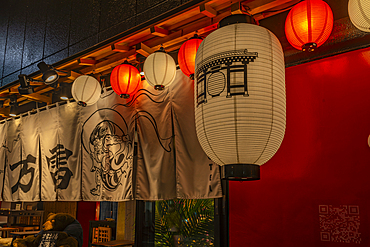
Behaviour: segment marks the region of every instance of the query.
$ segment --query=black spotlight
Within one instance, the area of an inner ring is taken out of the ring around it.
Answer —
[[[48,85],[53,84],[59,79],[59,75],[55,69],[52,66],[48,65],[44,62],[41,62],[38,64],[37,65],[43,75],[42,78],[43,82]]]
[[[18,88],[18,92],[22,95],[26,94],[30,94],[34,93],[34,89],[33,88],[30,84],[30,80],[31,81],[25,74],[22,74],[18,75],[20,86]]]
[[[18,108],[17,97],[16,95],[12,95],[10,98],[10,113],[9,115],[13,117],[15,117],[17,114]]]
[[[60,99],[64,100],[68,100],[69,99],[68,94],[68,89],[67,85],[63,84],[65,83],[60,83]]]

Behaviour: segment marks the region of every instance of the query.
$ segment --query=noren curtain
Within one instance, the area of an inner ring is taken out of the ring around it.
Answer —
[[[91,201],[125,201],[134,199],[147,200],[160,200],[178,198],[194,199],[220,197],[222,193],[218,166],[209,160],[201,148],[196,136],[194,118],[193,82],[178,70],[175,81],[162,91],[157,91],[143,81],[140,89],[131,99],[122,99],[111,90],[105,90],[97,104],[83,108],[74,102],[61,103],[38,110],[34,113],[23,114],[21,117],[3,122],[0,126],[0,140],[3,144],[0,150],[0,177],[5,175],[3,182],[3,201],[35,201],[40,199],[44,201],[76,201],[80,200]]]

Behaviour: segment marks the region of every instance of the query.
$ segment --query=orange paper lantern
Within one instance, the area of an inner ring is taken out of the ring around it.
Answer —
[[[194,37],[184,42],[180,48],[178,55],[178,61],[181,71],[187,76],[192,78],[194,74],[195,64],[196,53],[200,44],[201,44],[202,41],[203,40],[196,35]]]
[[[127,63],[125,63],[115,67],[112,72],[110,78],[110,82],[113,90],[121,97],[125,98],[129,98],[132,94],[136,92],[139,86],[140,80],[141,82],[141,77],[139,72],[138,69],[131,65]]]
[[[313,51],[317,47],[321,46],[330,36],[333,26],[333,14],[331,9],[327,3],[321,0],[306,0],[297,4],[290,10],[285,23],[285,30],[286,36],[290,44],[296,49],[306,51]]]

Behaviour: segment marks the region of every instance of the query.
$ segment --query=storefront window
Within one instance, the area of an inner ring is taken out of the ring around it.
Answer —
[[[107,202],[104,201],[100,202],[100,207],[99,220],[113,219],[117,221],[117,215],[118,203],[116,202]]]

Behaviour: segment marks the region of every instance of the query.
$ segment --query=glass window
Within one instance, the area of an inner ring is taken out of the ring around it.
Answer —
[[[104,220],[108,218],[113,219],[117,221],[117,215],[118,203],[116,202],[107,202],[103,201],[99,203],[101,204],[100,205],[99,220]]]

